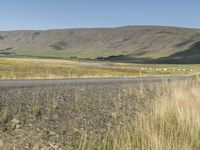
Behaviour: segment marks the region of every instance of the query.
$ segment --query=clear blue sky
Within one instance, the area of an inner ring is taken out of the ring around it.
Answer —
[[[0,30],[5,30],[38,29],[63,28],[95,27],[111,27],[131,25],[153,25],[174,26],[187,27],[200,28],[200,0],[0,0]]]

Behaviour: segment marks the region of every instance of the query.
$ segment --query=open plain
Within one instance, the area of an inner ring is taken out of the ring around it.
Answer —
[[[116,63],[105,61],[86,61],[70,60],[48,59],[44,59],[22,58],[8,58],[0,57],[0,79],[44,79],[67,78],[91,78],[114,77],[137,77],[160,76],[178,76],[195,74],[200,72],[200,65],[196,64],[192,64],[188,65],[184,64],[180,65],[174,64],[144,64],[122,63]]]

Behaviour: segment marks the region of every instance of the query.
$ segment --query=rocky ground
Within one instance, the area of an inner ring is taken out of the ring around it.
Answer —
[[[137,94],[139,88],[144,88],[143,86],[135,84],[111,83],[106,85],[100,84],[99,85],[91,84],[76,86],[70,85],[50,86],[11,88],[0,88],[0,146],[2,150],[9,150],[13,149],[20,150],[24,149],[47,150],[76,149],[80,141],[86,134],[88,138],[91,138],[96,141],[106,132],[114,126],[119,126],[123,121],[122,117],[127,115],[127,118],[133,118],[136,111],[139,110],[138,106],[143,107],[144,102],[140,101],[137,101]],[[148,96],[153,94],[151,90],[147,90]]]

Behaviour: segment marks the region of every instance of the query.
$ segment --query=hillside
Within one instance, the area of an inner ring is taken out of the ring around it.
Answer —
[[[0,56],[20,56],[43,57],[69,58],[106,60],[126,62],[151,63],[200,63],[200,30],[183,28],[151,26],[129,26],[125,27],[113,28],[71,29],[66,29],[35,31],[37,30],[29,31],[4,31],[0,32]]]

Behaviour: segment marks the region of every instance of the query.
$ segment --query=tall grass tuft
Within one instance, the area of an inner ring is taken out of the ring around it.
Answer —
[[[200,87],[199,83],[192,83],[184,81],[179,82],[167,83],[163,83],[156,86],[153,95],[155,96],[144,99],[147,101],[151,101],[151,104],[145,110],[143,106],[142,109],[144,110],[140,110],[136,113],[135,118],[130,119],[126,116],[123,116],[123,124],[119,126],[115,126],[112,130],[108,130],[106,134],[104,134],[100,140],[95,142],[91,139],[84,135],[83,140],[79,144],[78,149],[105,150],[200,150],[200,93],[199,91]],[[140,88],[137,97],[140,98],[144,98],[145,88]]]

